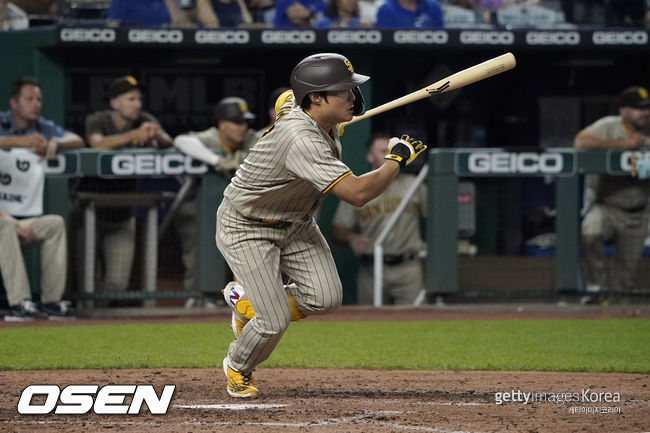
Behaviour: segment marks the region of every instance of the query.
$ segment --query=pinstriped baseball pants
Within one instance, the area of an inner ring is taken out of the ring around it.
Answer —
[[[216,233],[217,245],[237,279],[242,285],[255,311],[255,317],[247,323],[239,337],[231,343],[228,354],[231,366],[244,373],[249,372],[269,357],[291,321],[291,311],[286,291],[290,292],[300,313],[306,316],[333,312],[342,302],[342,289],[336,266],[327,243],[313,218],[309,221],[292,223],[287,226],[254,222],[246,219],[229,205],[229,201],[224,199],[217,212]],[[294,283],[285,288],[283,284],[281,272],[285,273]]]

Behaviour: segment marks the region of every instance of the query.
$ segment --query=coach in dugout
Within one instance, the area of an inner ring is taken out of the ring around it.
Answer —
[[[142,92],[139,84],[133,76],[123,76],[112,81],[109,87],[110,109],[98,111],[87,116],[85,125],[87,142],[95,149],[114,150],[145,147],[163,149],[171,146],[172,140],[154,116],[142,110]],[[99,236],[103,261],[103,277],[100,282],[100,289],[106,291],[123,291],[127,289],[133,262],[135,246],[135,230],[136,224],[133,209],[129,207],[108,207],[97,209],[97,231]],[[80,191],[99,193],[132,193],[136,191],[136,179],[112,179],[84,178],[79,187]]]
[[[187,155],[212,167],[226,179],[230,180],[245,158],[251,148],[259,137],[259,133],[250,128],[249,122],[257,117],[249,111],[247,101],[238,97],[226,97],[218,102],[214,110],[214,126],[200,132],[190,132],[177,136],[173,142],[174,146]],[[188,192],[187,198],[179,207],[174,218],[174,223],[181,242],[182,260],[185,269],[184,284],[184,290],[193,290],[195,277],[196,217],[196,191],[194,187]]]
[[[46,159],[54,158],[57,150],[83,147],[84,143],[81,137],[41,117],[42,94],[38,81],[32,77],[22,77],[13,83],[9,97],[10,110],[0,113],[0,248],[0,267],[10,309],[10,313],[5,320],[27,320],[52,316],[68,316],[71,312],[68,302],[60,301],[65,289],[67,266],[67,239],[64,219],[57,215],[43,215],[44,168]],[[33,302],[24,262],[21,253],[21,245],[41,243],[41,305]]]
[[[606,289],[619,293],[630,289],[644,248],[648,222],[648,199],[650,192],[650,182],[644,170],[642,176],[629,176],[593,175],[586,176],[585,196],[593,198],[585,206],[586,211],[581,226],[581,236],[584,258],[584,276],[586,294],[582,301],[588,303],[600,297],[604,299]],[[629,150],[650,149],[650,99],[647,90],[642,87],[634,86],[626,89],[620,94],[618,115],[603,117],[579,132],[574,141],[574,147],[585,149],[605,148],[610,149]],[[614,242],[614,263],[611,269],[611,276],[606,271],[603,247],[605,242]]]

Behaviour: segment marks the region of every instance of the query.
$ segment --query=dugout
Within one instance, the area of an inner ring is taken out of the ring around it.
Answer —
[[[17,76],[29,74],[39,77],[45,98],[42,115],[83,135],[83,120],[88,113],[106,107],[106,86],[111,78],[130,72],[146,86],[144,107],[158,117],[170,135],[209,127],[211,106],[222,97],[236,95],[246,98],[257,117],[255,128],[266,124],[266,95],[276,87],[287,85],[289,73],[298,60],[313,52],[334,51],[348,55],[357,71],[373,76],[363,90],[369,106],[377,105],[418,89],[449,74],[510,50],[517,56],[518,68],[475,85],[428,100],[419,101],[348,128],[344,136],[344,160],[356,172],[366,171],[364,144],[372,130],[384,129],[394,134],[406,130],[428,142],[432,148],[542,148],[570,145],[573,136],[583,126],[612,110],[615,95],[628,84],[648,85],[648,32],[644,30],[581,29],[563,30],[454,29],[435,31],[386,31],[372,30],[288,31],[253,29],[219,30],[181,29],[117,29],[97,27],[56,26],[18,32],[0,33],[3,66],[0,70],[0,87],[6,89]],[[522,255],[521,242],[509,245],[508,239],[521,237],[520,203],[499,198],[506,190],[529,191],[527,183],[516,179],[474,179],[476,191],[476,232],[472,240],[478,247],[479,255],[506,256]],[[46,211],[68,216],[68,203],[58,198],[66,195],[69,178],[52,177],[47,180]],[[346,288],[345,303],[354,303],[355,260],[347,248],[332,246]],[[329,196],[321,212],[321,226],[327,237],[337,199]]]

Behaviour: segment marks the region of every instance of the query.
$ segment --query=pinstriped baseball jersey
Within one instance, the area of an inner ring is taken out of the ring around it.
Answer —
[[[281,117],[254,147],[225,191],[224,196],[238,212],[249,218],[288,221],[306,221],[312,216],[322,199],[339,180],[352,172],[341,160],[341,145],[336,128],[327,133],[304,111],[299,107],[294,107],[289,113]],[[292,103],[292,98],[285,102],[282,108]]]
[[[250,372],[271,354],[290,322],[291,314],[287,292],[291,294],[301,315],[324,314],[333,311],[342,302],[342,286],[329,247],[312,216],[319,203],[337,182],[352,171],[341,161],[341,146],[336,128],[328,134],[306,113],[299,106],[289,110],[294,100],[290,97],[279,110],[276,122],[255,145],[227,188],[217,214],[216,235],[217,245],[238,280],[242,285],[255,311],[255,317],[248,322],[237,339],[229,346],[228,357],[231,367],[243,372]],[[294,282],[286,288],[283,284],[281,271]]]

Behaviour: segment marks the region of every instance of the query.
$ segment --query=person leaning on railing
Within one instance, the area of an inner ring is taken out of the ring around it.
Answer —
[[[584,218],[581,224],[581,237],[584,259],[584,276],[586,293],[582,303],[592,302],[607,295],[607,290],[617,294],[632,288],[635,275],[644,247],[648,223],[648,198],[650,194],[650,181],[647,177],[646,161],[640,161],[636,176],[590,175],[586,178],[585,195],[594,199],[585,206]],[[637,86],[626,88],[620,95],[618,114],[601,118],[578,133],[574,141],[574,148],[590,149],[650,150],[650,99],[646,88]],[[605,266],[603,246],[606,242],[614,242],[614,264],[609,275]]]
[[[42,104],[42,93],[37,80],[32,77],[22,77],[13,83],[10,93],[10,110],[0,113],[0,268],[10,310],[6,320],[27,320],[52,316],[67,316],[71,314],[70,304],[62,299],[66,284],[67,258],[66,228],[63,218],[57,215],[43,215],[44,166],[47,159],[55,158],[57,150],[83,147],[84,143],[81,137],[40,116]],[[33,302],[20,245],[29,245],[41,242],[40,254],[41,268],[41,290],[40,305]]]

